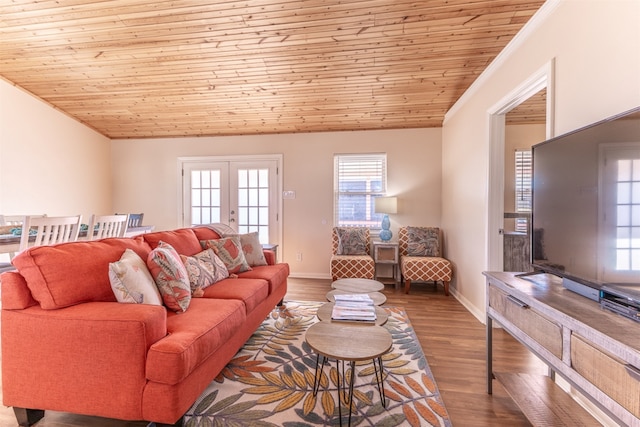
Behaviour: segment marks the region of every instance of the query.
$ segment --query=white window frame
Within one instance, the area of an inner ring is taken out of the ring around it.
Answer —
[[[375,198],[385,196],[387,185],[387,162],[386,153],[362,153],[358,154],[334,154],[334,226],[344,226],[367,227],[373,229],[379,229],[382,215],[374,212]],[[364,217],[347,220],[339,214],[346,209],[346,205],[350,206],[354,203],[347,204],[344,202],[345,198],[361,198],[364,206],[357,205],[358,211],[363,213]],[[349,181],[365,183],[365,188],[359,188],[345,189],[341,184]],[[379,182],[379,186],[375,185]]]

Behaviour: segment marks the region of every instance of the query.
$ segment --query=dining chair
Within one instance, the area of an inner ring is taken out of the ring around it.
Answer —
[[[142,221],[144,216],[144,212],[139,214],[129,214],[128,217],[128,228],[141,227],[142,225]],[[117,212],[116,215],[118,215]]]
[[[13,230],[17,228],[22,228],[26,215],[0,215],[0,233],[5,234],[12,234]],[[16,252],[7,252],[9,255],[11,261],[14,257]],[[39,217],[46,217],[46,213],[41,215],[31,215],[32,218]],[[3,264],[0,264],[0,269],[2,268]]]
[[[124,237],[127,229],[129,215],[124,214],[108,215],[97,215],[93,214],[91,218],[87,232],[87,240],[95,240],[112,237]]]
[[[79,233],[82,215],[75,216],[47,217],[39,217],[25,216],[23,224],[20,245],[20,251],[25,250],[31,246],[40,246],[51,245],[64,242],[77,241]],[[30,235],[31,229],[35,230],[35,234]]]

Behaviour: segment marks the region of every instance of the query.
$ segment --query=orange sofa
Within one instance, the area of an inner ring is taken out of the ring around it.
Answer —
[[[172,245],[179,254],[191,256],[203,250],[200,241],[221,238],[216,232],[206,226],[145,234],[132,238],[114,238],[31,248],[15,257],[13,262],[18,271],[0,274],[2,298],[1,324],[3,404],[14,408],[20,425],[31,425],[44,415],[44,409],[128,420],[145,420],[160,425],[180,425],[184,414],[208,385],[220,372],[286,294],[289,266],[285,263],[276,264],[274,252],[264,251],[268,264],[220,281],[204,289],[204,297],[192,299],[187,310],[178,314],[160,305],[118,303],[109,283],[108,263],[117,261],[128,247],[144,259],[161,240]]]

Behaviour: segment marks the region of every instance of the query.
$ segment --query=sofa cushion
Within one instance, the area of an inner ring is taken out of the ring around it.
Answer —
[[[409,227],[406,228],[407,232],[407,256],[438,257],[440,256],[439,238],[439,228],[435,227]]]
[[[200,242],[191,228],[185,228],[171,231],[162,231],[143,234],[142,237],[149,245],[153,249],[157,247],[160,241],[167,243],[173,247],[178,254],[182,254],[187,256],[191,256],[201,252],[203,248],[201,247]]]
[[[179,255],[187,271],[192,293],[199,289],[204,289],[213,284],[228,277],[229,273],[224,263],[215,253],[212,249],[206,249],[198,254],[188,257],[184,255]]]
[[[352,227],[337,227],[336,231],[338,238],[338,244],[337,255],[366,255],[368,242],[367,239],[367,234],[368,230],[364,228]]]
[[[170,245],[162,241],[160,241],[158,246],[150,252],[147,258],[147,265],[162,296],[163,301],[167,308],[176,312],[185,312],[189,306],[191,299],[191,290],[186,269],[175,249]]]
[[[167,313],[167,336],[153,344],[149,350],[147,360],[146,376],[148,380],[166,384],[176,384],[184,379],[207,358],[228,341],[233,334],[241,328],[246,319],[245,309],[241,300],[223,300],[204,298],[193,299],[189,311],[177,315],[171,312]]]
[[[109,263],[109,277],[114,294],[118,302],[125,303],[137,303],[157,305],[162,305],[162,299],[158,289],[152,276],[148,269],[145,261],[131,249],[126,249],[119,261]]]
[[[117,261],[127,248],[131,249],[145,260],[151,248],[143,241],[123,238],[109,238],[95,241],[82,241],[58,244],[59,245],[33,247],[22,252],[13,259],[13,263],[25,279],[34,299],[45,309],[57,309],[85,302],[98,301],[116,301],[109,279],[109,263]]]
[[[212,285],[204,290],[204,298],[227,299],[239,300],[243,302],[247,313],[252,311],[269,296],[269,285],[266,280],[245,278],[228,278]]]
[[[290,272],[288,263],[280,263],[272,265],[254,267],[251,271],[244,272],[239,274],[239,278],[254,279],[261,279],[266,280],[269,284],[269,294],[273,293],[279,286],[286,286],[287,280]]]
[[[216,223],[211,224],[193,226],[193,230],[199,240],[208,240],[223,238],[225,233],[231,234],[235,232],[232,228],[224,224]]]
[[[202,241],[201,244],[204,249],[210,248],[214,250],[216,254],[225,264],[230,274],[234,274],[251,270],[251,268],[247,263],[246,258],[242,249],[239,237],[234,236],[232,237],[227,237],[215,240],[210,240]]]
[[[228,234],[223,237],[231,237],[235,236],[239,237],[242,250],[245,256],[247,263],[250,267],[268,265],[259,240],[258,232],[250,232],[252,233],[240,234]]]

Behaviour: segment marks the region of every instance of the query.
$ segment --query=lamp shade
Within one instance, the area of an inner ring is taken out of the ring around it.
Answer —
[[[397,197],[376,197],[375,200],[375,212],[378,213],[389,214],[393,214],[397,213]]]

